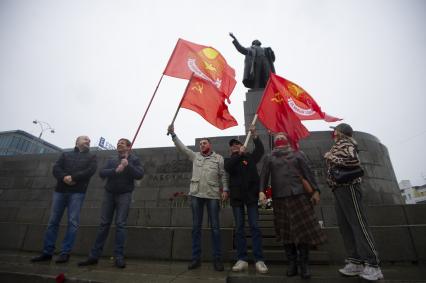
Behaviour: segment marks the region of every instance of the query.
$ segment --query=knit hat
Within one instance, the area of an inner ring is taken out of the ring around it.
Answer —
[[[347,136],[352,137],[353,131],[352,127],[349,124],[343,123],[340,124],[334,127],[329,127],[331,128],[338,131],[343,134]]]

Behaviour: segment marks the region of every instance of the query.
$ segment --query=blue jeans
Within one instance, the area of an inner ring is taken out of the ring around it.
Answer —
[[[51,212],[46,233],[45,233],[43,253],[50,255],[54,254],[56,240],[58,235],[59,225],[63,215],[65,208],[67,208],[67,213],[68,223],[66,233],[62,243],[61,254],[69,254],[71,251],[74,244],[79,225],[81,208],[85,197],[85,193],[66,193],[54,192],[53,194]]]
[[[90,257],[96,259],[100,257],[102,253],[105,242],[107,238],[114,214],[114,210],[116,214],[115,219],[116,230],[115,241],[115,247],[114,254],[116,258],[123,257],[124,255],[124,246],[127,235],[127,228],[126,228],[129,209],[130,207],[132,192],[120,194],[115,194],[105,191],[101,211],[101,221],[95,243],[90,253]]]
[[[247,261],[247,244],[245,234],[245,213],[244,204],[238,207],[233,207],[233,213],[236,227],[235,242],[237,249],[237,256],[238,260],[242,260]],[[258,208],[257,203],[255,204],[246,205],[247,209],[248,220],[251,232],[253,249],[253,254],[256,261],[263,261],[262,241],[262,237],[261,232],[258,225]]]
[[[221,259],[221,240],[219,220],[219,200],[217,199],[200,198],[192,196],[191,201],[193,223],[192,230],[192,260],[201,260],[201,229],[203,218],[204,205],[206,205],[210,224],[211,226],[211,235],[213,247],[213,259]]]

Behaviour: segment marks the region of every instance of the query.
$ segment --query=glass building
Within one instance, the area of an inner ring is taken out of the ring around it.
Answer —
[[[0,132],[0,156],[10,155],[27,154],[38,154],[51,153],[62,152],[62,149],[33,135],[21,130],[17,130],[13,131],[8,131]]]

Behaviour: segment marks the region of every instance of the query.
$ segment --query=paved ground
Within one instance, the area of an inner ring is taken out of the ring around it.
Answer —
[[[285,278],[285,264],[278,264],[270,265],[270,272],[266,275],[257,274],[251,264],[249,272],[239,273],[230,272],[231,263],[225,263],[226,272],[215,272],[210,262],[204,262],[200,269],[188,271],[187,266],[188,262],[155,261],[149,260],[127,259],[127,268],[123,269],[114,268],[112,259],[104,258],[95,266],[82,268],[77,267],[77,262],[85,258],[73,256],[70,262],[62,265],[51,262],[34,264],[29,262],[30,258],[37,255],[33,253],[6,251],[0,251],[0,283],[11,282],[17,283],[24,282],[54,282],[57,275],[64,273],[67,282],[147,282],[163,283],[168,282],[180,283],[205,282],[209,283],[224,282],[242,282],[246,283],[265,282],[269,283],[276,282],[325,282],[329,283],[340,282],[364,282],[358,278],[344,278],[336,272],[340,266],[328,265],[312,265],[313,278],[308,281],[297,278]],[[383,267],[385,278],[382,282],[426,282],[426,264],[415,265],[409,264],[388,264]]]

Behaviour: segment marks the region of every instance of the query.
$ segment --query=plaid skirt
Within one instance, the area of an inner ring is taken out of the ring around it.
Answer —
[[[284,244],[301,243],[308,244],[312,246],[316,246],[325,242],[326,236],[320,227],[314,211],[313,205],[307,195],[303,194],[293,196],[284,198],[274,199],[272,202],[274,214],[274,223],[277,236],[283,240]]]

